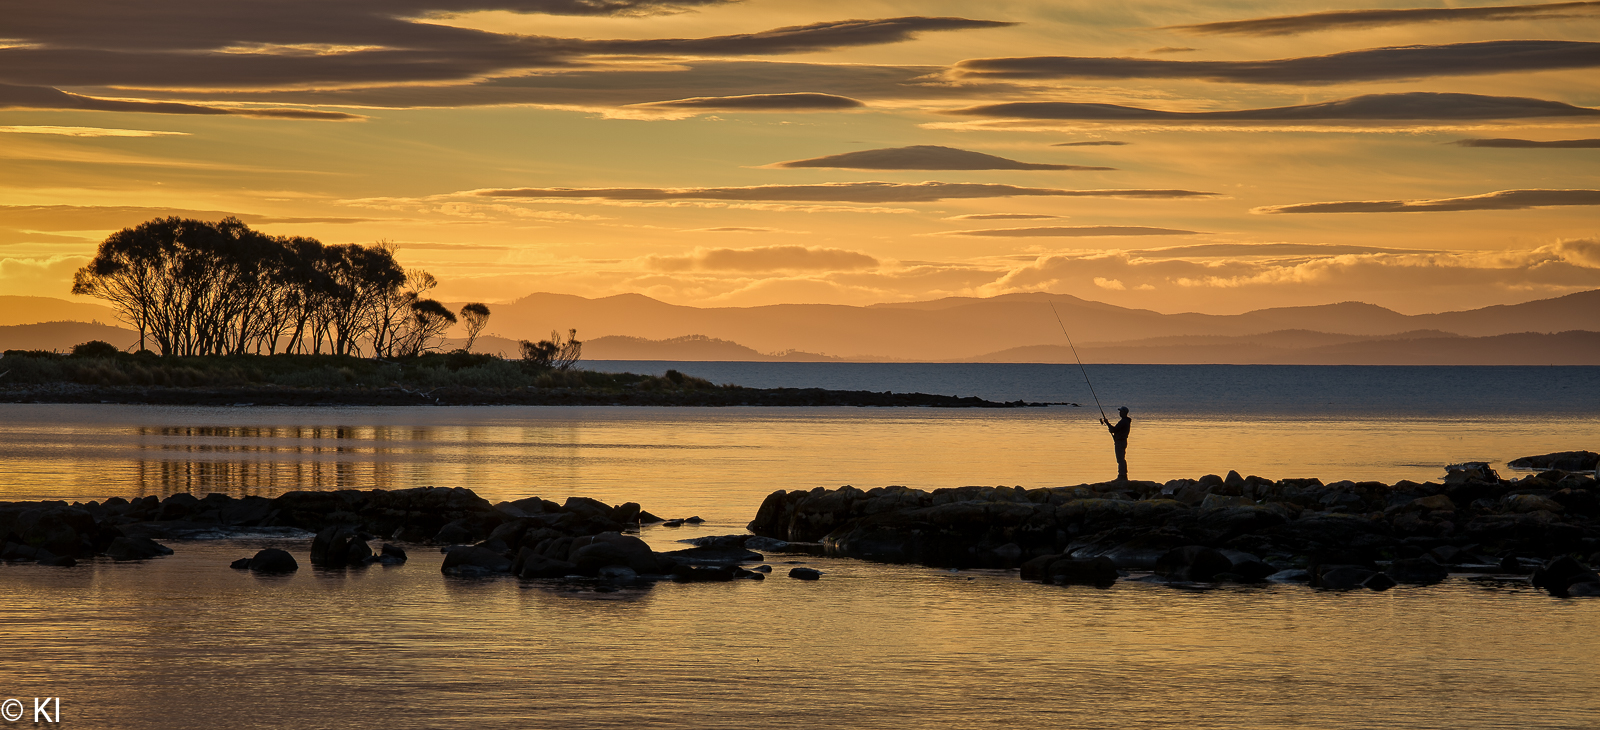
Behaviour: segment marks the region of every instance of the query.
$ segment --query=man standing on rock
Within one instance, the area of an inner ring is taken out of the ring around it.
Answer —
[[[1118,467],[1118,481],[1128,481],[1126,455],[1127,443],[1131,426],[1131,420],[1128,416],[1129,410],[1125,405],[1118,409],[1121,418],[1117,423],[1113,424],[1103,417],[1100,421],[1107,426],[1114,441],[1115,451]]]

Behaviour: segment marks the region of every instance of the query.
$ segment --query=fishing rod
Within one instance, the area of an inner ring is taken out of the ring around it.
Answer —
[[[1048,302],[1052,311],[1055,316],[1062,331],[1067,340],[1076,360],[1079,365],[1098,408],[1102,416],[1102,422],[1109,422],[1103,408],[1100,403],[1084,366],[1073,344],[1065,326],[1052,302]]]

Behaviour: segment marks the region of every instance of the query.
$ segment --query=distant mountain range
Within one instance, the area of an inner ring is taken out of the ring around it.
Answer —
[[[1256,310],[1239,315],[1171,314],[1115,306],[1064,295],[1016,294],[986,299],[960,298],[867,306],[818,305],[706,308],[671,305],[635,293],[596,299],[545,293],[491,306],[490,334],[480,338],[473,350],[515,356],[519,339],[541,340],[553,330],[577,329],[587,359],[628,360],[1071,362],[1073,356],[1061,331],[1066,327],[1085,362],[1114,363],[1453,364],[1600,364],[1600,289],[1544,300],[1455,312],[1407,315],[1360,302]],[[112,322],[109,308],[34,297],[0,297],[0,323],[30,326],[0,328],[0,349],[66,349],[83,340],[87,330],[59,323],[31,324],[19,321],[31,316],[54,320],[83,317]],[[105,327],[96,338],[121,343],[110,334],[118,328]]]

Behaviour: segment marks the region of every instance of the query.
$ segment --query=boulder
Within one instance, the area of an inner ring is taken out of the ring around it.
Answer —
[[[1295,568],[1292,568],[1279,571],[1267,576],[1267,581],[1275,583],[1306,583],[1310,582],[1312,578],[1311,574],[1307,570]]]
[[[686,583],[703,582],[724,582],[733,580],[736,576],[736,568],[729,566],[700,566],[678,565],[672,569],[671,574],[674,581]]]
[[[578,566],[568,561],[555,559],[539,555],[528,548],[522,548],[512,568],[512,572],[524,579],[539,579],[560,578],[578,574]]]
[[[1361,583],[1362,587],[1375,591],[1383,591],[1398,585],[1394,580],[1384,573],[1380,572],[1373,574]]]
[[[1428,557],[1395,559],[1383,572],[1396,582],[1401,584],[1430,585],[1444,581],[1448,576],[1448,569]]]
[[[1565,508],[1558,502],[1548,497],[1532,494],[1510,494],[1502,498],[1502,502],[1508,512],[1520,514],[1532,513],[1538,511],[1547,511],[1554,514],[1561,514]]]
[[[681,563],[697,565],[736,565],[741,563],[761,561],[765,558],[762,554],[740,547],[702,546],[665,552],[661,554]]]
[[[1107,588],[1113,585],[1120,576],[1111,560],[1102,556],[1083,560],[1067,558],[1060,559],[1050,563],[1047,569],[1047,582],[1059,585],[1088,585],[1100,588]]]
[[[295,572],[298,568],[298,564],[294,557],[286,551],[275,548],[268,548],[260,551],[249,560],[248,569],[254,572],[273,574]]]
[[[1268,578],[1278,572],[1278,568],[1259,560],[1243,560],[1241,561],[1232,561],[1232,568],[1227,572],[1239,576],[1235,582],[1246,583],[1257,583],[1266,582]]]
[[[1582,582],[1569,585],[1567,589],[1568,597],[1576,598],[1583,597],[1600,597],[1600,582]]]
[[[1586,566],[1569,556],[1562,556],[1544,567],[1533,572],[1530,583],[1535,587],[1543,588],[1553,595],[1566,598],[1569,594],[1568,586],[1579,583],[1600,582],[1600,576]]]
[[[1332,590],[1350,590],[1358,587],[1362,587],[1366,580],[1377,573],[1365,567],[1350,565],[1329,565],[1321,566],[1321,570],[1311,572],[1313,576],[1312,586]]]
[[[162,545],[149,538],[138,538],[118,537],[113,540],[104,553],[114,560],[122,561],[127,560],[141,560],[173,554],[173,550]]]
[[[441,567],[441,572],[448,575],[463,577],[473,577],[509,573],[513,562],[500,553],[475,546],[458,545],[449,549]]]
[[[630,535],[623,535],[617,532],[607,532],[601,534],[573,539],[566,560],[577,566],[579,572],[585,575],[595,575],[600,568],[612,565],[624,565],[640,574],[659,573],[662,568],[661,561],[643,540]]]
[[[1508,462],[1508,466],[1514,469],[1545,470],[1557,469],[1570,472],[1583,471],[1595,471],[1600,464],[1600,454],[1588,451],[1569,451],[1567,452],[1557,452],[1543,455],[1522,457]]]
[[[787,541],[761,536],[750,536],[742,543],[742,547],[748,550],[754,551],[781,552],[785,551],[790,547]]]
[[[388,543],[383,543],[377,561],[385,565],[398,565],[407,562],[408,557],[404,549]]]
[[[800,580],[813,581],[819,580],[822,575],[820,571],[811,568],[803,567],[796,567],[791,569],[788,575],[791,578]]]
[[[1170,580],[1206,582],[1211,581],[1217,573],[1231,572],[1233,566],[1229,559],[1214,549],[1197,545],[1191,545],[1170,550],[1157,560],[1154,572]]]
[[[1118,568],[1133,570],[1153,570],[1156,566],[1157,561],[1171,550],[1190,544],[1190,540],[1180,533],[1162,531],[1142,534],[1120,544],[1100,555],[1110,560]]]
[[[310,552],[310,558],[313,565],[331,568],[344,567],[348,565],[366,565],[373,556],[371,549],[353,527],[342,525],[328,526],[320,531],[313,540]]]
[[[259,527],[270,524],[278,512],[271,499],[264,498],[264,496],[247,496],[241,499],[234,499],[218,508],[218,521],[227,525],[238,525],[238,527]]]

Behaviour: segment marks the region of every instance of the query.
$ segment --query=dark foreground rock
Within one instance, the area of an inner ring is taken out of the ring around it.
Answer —
[[[1587,471],[1593,473],[1600,465],[1600,453],[1588,451],[1567,451],[1535,456],[1522,457],[1508,462],[1508,466],[1515,469],[1546,470],[1559,470],[1569,472]]]
[[[968,487],[927,491],[896,487],[775,492],[766,498],[748,529],[765,540],[799,543],[817,542],[828,555],[946,567],[1023,567],[1027,579],[1055,583],[1055,561],[1104,558],[1115,570],[1153,571],[1166,580],[1252,582],[1290,580],[1286,571],[1313,568],[1303,580],[1333,589],[1383,589],[1395,584],[1426,585],[1444,580],[1452,568],[1497,572],[1496,565],[1538,566],[1562,557],[1600,554],[1600,492],[1592,476],[1552,471],[1511,481],[1469,470],[1453,472],[1449,482],[1324,482],[1314,479],[1271,479],[1234,474],[1164,483],[1123,481],[1053,488]],[[1061,562],[1063,579],[1076,582],[1078,574],[1097,575],[1088,567]],[[1590,581],[1585,575],[1548,581],[1559,590]]]
[[[278,574],[294,572],[298,570],[298,563],[292,555],[286,551],[274,548],[268,548],[260,551],[251,558],[244,558],[233,562],[230,567],[241,570],[248,570],[259,573]]]

